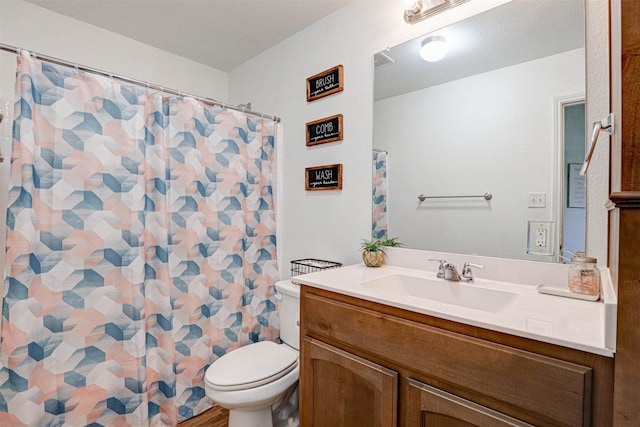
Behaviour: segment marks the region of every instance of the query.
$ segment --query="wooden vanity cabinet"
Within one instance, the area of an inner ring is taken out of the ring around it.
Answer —
[[[302,285],[301,300],[301,344],[300,405],[301,425],[306,427],[389,426],[411,427],[426,426],[446,427],[469,426],[610,426],[612,417],[613,359],[606,357],[449,321]]]

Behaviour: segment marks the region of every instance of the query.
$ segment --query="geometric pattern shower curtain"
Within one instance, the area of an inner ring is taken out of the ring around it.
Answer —
[[[372,227],[372,239],[383,239],[388,237],[387,196],[388,187],[387,180],[387,152],[373,149],[373,182],[372,189],[373,204]]]
[[[6,278],[4,285],[0,355],[0,425],[141,426],[171,426],[208,408],[203,382],[206,368],[218,357],[249,342],[274,339],[279,335],[272,287],[277,276],[275,253],[275,220],[271,181],[274,152],[274,123],[184,97],[164,97],[145,88],[37,60],[24,51],[18,58],[17,90],[7,227]]]

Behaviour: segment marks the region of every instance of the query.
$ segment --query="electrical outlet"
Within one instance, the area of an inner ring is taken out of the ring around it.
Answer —
[[[535,232],[536,232],[535,239],[535,246],[541,248],[543,248],[547,246],[547,230],[543,228],[537,228]]]
[[[545,208],[546,206],[546,193],[544,192],[529,192],[528,195],[528,207],[531,208]]]
[[[545,255],[549,256],[554,254],[553,243],[553,221],[529,221],[528,226],[527,253],[538,255]]]

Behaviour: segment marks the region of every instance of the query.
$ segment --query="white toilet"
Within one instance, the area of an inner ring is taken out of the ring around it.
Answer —
[[[244,346],[226,354],[211,364],[205,374],[205,388],[207,396],[216,403],[229,410],[229,427],[273,427],[272,411],[282,407],[285,401],[295,400],[297,411],[297,386],[299,375],[299,320],[300,288],[289,280],[275,283],[279,298],[280,335],[283,343],[279,344],[269,341],[264,341]]]

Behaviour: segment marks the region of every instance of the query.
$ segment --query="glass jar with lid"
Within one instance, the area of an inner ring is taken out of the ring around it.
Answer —
[[[596,265],[597,261],[596,258],[587,256],[583,253],[579,252],[572,256],[569,271],[568,283],[570,291],[577,294],[593,296],[600,296],[600,272]]]

